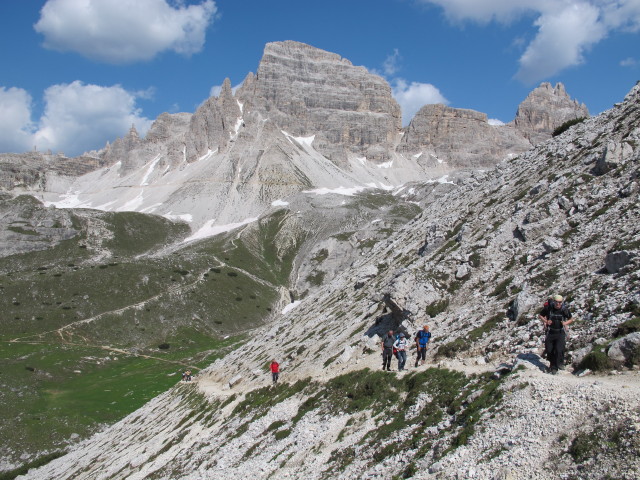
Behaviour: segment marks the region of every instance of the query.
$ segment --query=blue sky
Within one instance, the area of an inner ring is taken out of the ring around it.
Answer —
[[[540,81],[563,82],[571,96],[586,104],[593,115],[607,109],[622,99],[640,77],[640,0],[326,0],[322,2],[290,0],[0,0],[0,152],[50,149],[72,155],[100,147],[125,133],[133,122],[143,135],[160,112],[194,111],[228,76],[234,86],[240,84],[248,72],[256,70],[266,42],[295,39],[338,54],[387,78],[403,110],[405,123],[422,104],[442,102],[454,107],[476,109],[504,122],[513,120],[517,106]]]

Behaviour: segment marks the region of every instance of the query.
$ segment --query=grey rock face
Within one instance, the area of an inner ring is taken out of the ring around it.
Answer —
[[[344,161],[348,153],[366,156],[369,160],[382,161],[387,159],[401,126],[401,114],[399,106],[392,96],[390,87],[384,79],[370,73],[363,67],[357,67],[339,56],[308,45],[292,41],[268,43],[255,78],[250,76],[238,93],[239,101],[251,105],[277,124],[279,128],[295,136],[315,136],[314,147],[337,164]]]
[[[554,88],[550,83],[545,82],[531,92],[523,102],[519,105],[514,122],[516,128],[535,145],[550,138],[552,132],[566,121],[582,117],[589,117],[589,112],[585,105],[571,99],[567,93],[563,84],[558,82]]]
[[[240,126],[238,122],[242,114],[239,103],[233,98],[230,81],[227,77],[224,82],[219,97],[211,97],[200,107],[192,117],[190,127],[186,139],[186,156],[188,161],[193,161],[210,151],[220,151],[225,149],[229,143],[237,134]]]
[[[634,332],[612,342],[607,352],[610,359],[619,362],[630,362],[635,355],[637,357],[640,353],[640,332]]]
[[[476,167],[494,165],[509,155],[523,152],[531,148],[531,143],[512,127],[507,125],[495,126],[488,124],[487,114],[465,109],[457,109],[438,104],[423,106],[409,124],[398,148],[400,153],[417,155],[421,152],[428,152],[453,168],[460,167]]]
[[[630,252],[623,250],[624,251],[619,251],[608,253],[605,258],[605,267],[608,273],[612,274],[617,273],[624,267],[629,264],[634,257],[634,255]]]
[[[598,175],[602,175],[606,173],[610,170],[619,166],[627,161],[632,157],[634,150],[631,144],[627,142],[609,142],[605,150],[602,155],[598,157],[593,171]]]
[[[2,213],[0,217],[0,257],[16,254],[47,249],[58,244],[62,241],[72,238],[79,234],[79,230],[74,227],[72,211],[62,209],[46,208],[37,200],[30,196],[23,195],[12,199],[8,198],[0,198],[0,209]]]

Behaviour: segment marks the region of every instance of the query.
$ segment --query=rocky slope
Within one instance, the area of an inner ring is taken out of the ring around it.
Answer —
[[[640,86],[635,86],[620,105],[513,159],[503,161],[490,171],[461,174],[453,188],[432,191],[422,213],[384,239],[373,238],[369,252],[252,336],[247,343],[203,371],[195,385],[179,385],[129,417],[25,478],[190,478],[210,479],[239,474],[260,478],[435,478],[525,479],[567,478],[637,478],[640,474],[638,393],[640,230],[639,198]],[[568,359],[580,373],[586,368],[621,369],[611,377],[545,376],[540,372],[543,334],[535,314],[543,300],[556,291],[565,294],[578,320],[571,328]],[[428,360],[439,367],[399,375],[362,369],[379,367],[378,335],[391,327],[412,332],[428,321],[435,336]],[[274,357],[282,362],[284,384],[270,389],[266,365]],[[316,257],[320,269],[325,255]]]

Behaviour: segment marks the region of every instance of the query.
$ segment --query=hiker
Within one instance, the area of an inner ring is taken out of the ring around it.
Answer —
[[[573,322],[572,314],[566,305],[561,295],[555,295],[552,299],[548,300],[539,314],[539,317],[545,326],[546,335],[545,342],[545,351],[550,364],[548,371],[553,375],[557,374],[559,369],[564,369],[563,363],[564,353],[566,342],[566,326]]]
[[[191,370],[187,370],[185,373],[185,379],[188,383],[189,382],[192,380],[192,375]]]
[[[270,367],[270,369],[272,374],[272,378],[273,384],[276,384],[278,380],[279,376],[279,365],[275,359],[271,362]]]
[[[396,340],[393,334],[393,330],[389,330],[389,332],[382,337],[381,346],[382,350],[382,354],[383,364],[382,366],[383,370],[391,371],[390,370],[391,359],[393,355],[393,346]]]
[[[183,382],[186,381],[186,371],[183,371],[182,374],[182,380]]]
[[[420,365],[424,365],[426,358],[426,354],[427,346],[429,342],[431,337],[431,333],[428,325],[424,325],[422,330],[418,331],[415,336],[417,355],[415,363],[415,367],[418,367],[418,362],[421,361]]]
[[[400,333],[399,338],[395,340],[393,347],[397,350],[398,367],[398,371],[403,371],[406,361],[406,357],[407,353],[406,350],[408,343],[405,337],[404,333]]]

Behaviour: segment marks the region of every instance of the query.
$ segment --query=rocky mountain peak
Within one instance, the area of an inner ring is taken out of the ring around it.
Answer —
[[[314,136],[314,147],[329,159],[339,164],[344,163],[349,154],[364,156],[371,160],[378,161],[386,160],[401,126],[401,114],[399,104],[392,98],[390,86],[384,79],[367,71],[364,67],[353,66],[351,62],[335,54],[299,42],[286,41],[267,44],[254,81],[250,77],[239,93],[240,102],[251,104],[283,130],[295,136]]]
[[[454,168],[475,167],[493,165],[509,155],[523,152],[531,148],[531,143],[512,127],[490,125],[486,114],[474,110],[454,108],[439,104],[426,105],[419,110],[409,124],[398,148],[398,152],[414,155],[429,154],[441,163],[446,163],[448,169]]]
[[[557,83],[554,88],[549,82],[544,82],[532,91],[519,106],[514,121],[516,128],[535,145],[548,139],[555,128],[572,119],[583,117],[589,117],[589,112],[586,106],[575,99],[571,99],[562,83]]]

